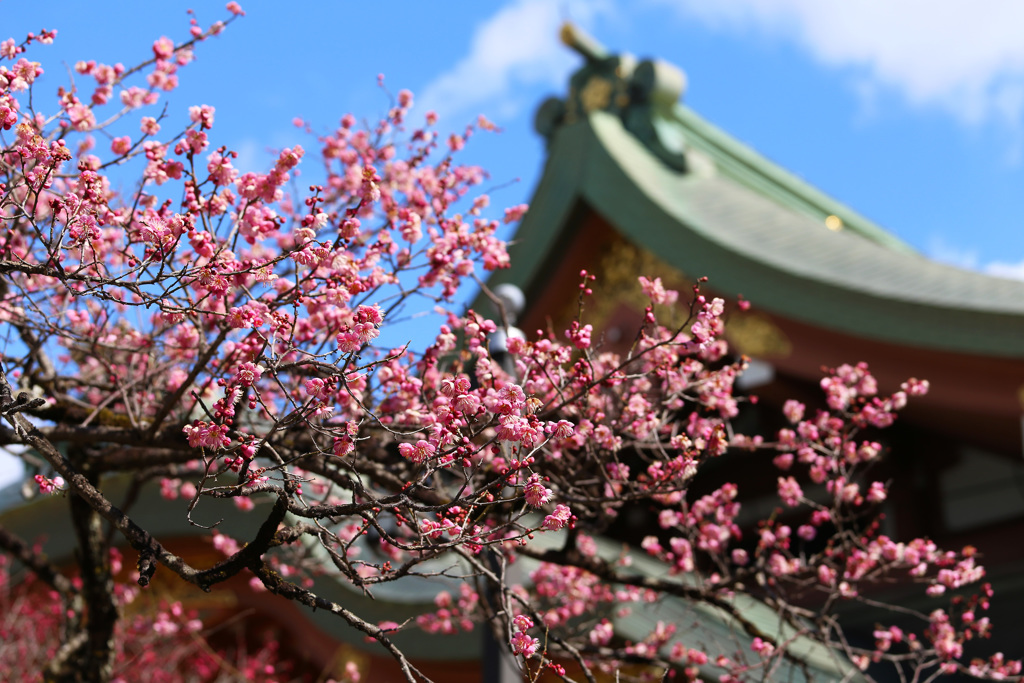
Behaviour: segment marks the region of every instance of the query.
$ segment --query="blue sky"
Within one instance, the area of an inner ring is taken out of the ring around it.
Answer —
[[[321,130],[333,126],[345,111],[372,119],[389,105],[375,84],[377,73],[385,73],[391,91],[412,88],[422,106],[439,110],[443,123],[457,129],[483,112],[504,127],[503,135],[478,137],[468,155],[493,173],[493,205],[511,205],[527,199],[543,162],[543,148],[531,125],[533,110],[546,94],[564,94],[567,78],[580,59],[559,44],[556,30],[563,19],[572,19],[613,50],[666,59],[685,69],[690,82],[685,100],[703,116],[777,162],[871,218],[929,256],[971,268],[1024,275],[1024,44],[1016,31],[1024,22],[1024,4],[991,0],[973,3],[970,10],[959,0],[864,0],[856,3],[815,0],[508,0],[504,2],[241,2],[248,15],[198,50],[198,60],[181,72],[183,87],[166,98],[171,111],[183,116],[190,104],[207,103],[217,107],[216,137],[258,166],[266,151],[302,140],[289,122],[299,115]],[[222,3],[160,3],[0,0],[0,33],[17,37],[42,27],[59,29],[56,43],[29,54],[48,68],[40,92],[48,93],[67,80],[60,63],[84,59],[128,62],[148,56],[151,41],[162,34],[181,39],[188,29],[186,7],[196,6],[202,25],[224,15]]]
[[[265,150],[307,141],[290,123],[298,115],[322,131],[334,126],[346,111],[372,120],[390,105],[375,83],[380,72],[393,92],[406,87],[416,92],[420,112],[436,108],[445,125],[457,130],[483,112],[505,130],[501,135],[475,137],[466,158],[491,170],[492,207],[510,206],[527,200],[542,167],[543,145],[532,129],[533,110],[546,95],[565,93],[568,77],[580,60],[557,41],[559,23],[571,18],[612,50],[665,59],[685,69],[689,80],[686,102],[707,119],[902,238],[924,254],[959,266],[1024,278],[1024,39],[1024,5],[1014,0],[978,0],[969,7],[959,0],[714,0],[507,0],[503,2],[349,2],[242,0],[247,15],[219,37],[199,46],[197,61],[181,71],[182,87],[165,98],[170,113],[184,121],[189,105],[205,103],[217,107],[214,141],[241,152],[240,165],[255,170],[270,159]],[[51,27],[60,31],[53,46],[34,46],[28,56],[48,69],[35,92],[51,98],[77,60],[132,63],[148,58],[153,40],[164,34],[178,40],[187,35],[189,5],[196,7],[202,26],[226,15],[222,3],[0,0],[0,40]]]

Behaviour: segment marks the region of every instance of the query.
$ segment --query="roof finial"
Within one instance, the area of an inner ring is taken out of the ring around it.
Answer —
[[[539,108],[535,117],[535,128],[549,141],[560,126],[573,124],[600,112],[618,117],[625,128],[636,136],[656,157],[675,170],[684,171],[688,168],[685,155],[685,141],[678,135],[672,133],[675,127],[669,124],[686,84],[685,74],[679,68],[659,60],[645,60],[638,65],[636,59],[628,53],[614,54],[594,38],[573,23],[567,21],[562,24],[559,34],[561,41],[584,58],[585,62],[570,78],[569,92],[566,98],[548,98]]]
[[[562,42],[585,58],[589,62],[594,62],[606,59],[611,55],[606,47],[570,21],[566,21],[562,24],[559,34]]]

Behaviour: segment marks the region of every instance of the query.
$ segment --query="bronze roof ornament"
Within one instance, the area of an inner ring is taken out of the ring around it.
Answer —
[[[566,22],[560,30],[561,41],[584,58],[584,64],[571,76],[568,95],[565,99],[553,97],[542,103],[535,117],[535,127],[548,141],[558,128],[578,122],[595,112],[607,112],[619,117],[626,129],[638,138],[655,156],[672,169],[682,172],[686,171],[685,143],[674,131],[671,121],[672,110],[679,103],[686,86],[686,76],[680,68],[660,60],[644,60],[639,62],[629,53],[612,54],[595,39],[573,24]]]

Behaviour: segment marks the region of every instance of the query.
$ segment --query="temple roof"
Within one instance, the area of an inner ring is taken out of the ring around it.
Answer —
[[[621,235],[691,277],[710,276],[710,285],[719,292],[743,295],[758,308],[804,322],[863,337],[913,346],[994,356],[1024,357],[1024,284],[933,262],[851,209],[825,195],[710,124],[678,102],[686,78],[673,66],[648,60],[638,64],[628,56],[612,56],[570,26],[562,37],[586,57],[586,64],[572,77],[568,98],[545,101],[537,115],[537,128],[548,140],[548,160],[529,210],[516,235],[511,270],[498,278],[535,291],[558,258],[557,248],[577,226],[580,206],[598,213]]]

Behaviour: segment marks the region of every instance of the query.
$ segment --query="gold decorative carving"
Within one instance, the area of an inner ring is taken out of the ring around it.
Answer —
[[[604,331],[612,314],[624,305],[641,313],[650,302],[639,285],[638,278],[641,274],[652,279],[659,276],[666,288],[680,291],[681,300],[686,297],[692,284],[685,275],[662,261],[650,252],[622,239],[617,234],[604,251],[597,266],[592,272],[598,278],[591,286],[594,295],[586,297],[584,319],[600,331]],[[685,311],[676,309],[669,312],[665,306],[658,311],[660,321],[666,324],[681,324],[685,318]],[[562,329],[578,316],[578,307],[575,300],[556,322],[556,329]]]
[[[624,306],[641,313],[650,302],[640,286],[637,278],[641,275],[650,278],[660,277],[665,288],[679,291],[680,299],[676,307],[670,310],[663,305],[656,310],[660,323],[670,327],[684,324],[687,316],[692,284],[685,274],[664,262],[651,252],[628,242],[617,236],[609,243],[592,273],[598,277],[591,286],[594,295],[585,298],[584,321],[593,325],[596,331],[605,332],[613,314]],[[728,316],[725,327],[725,337],[734,351],[753,357],[761,358],[786,357],[792,352],[792,343],[767,315],[756,311],[733,311]],[[557,329],[564,329],[578,316],[578,305],[574,300],[554,323]],[[1024,407],[1024,386],[1020,397]],[[633,330],[622,330],[629,335]]]
[[[179,580],[176,576],[172,577],[169,572],[157,572],[152,578],[148,589],[140,592],[136,598],[124,607],[125,616],[146,615],[153,615],[162,609],[161,604],[180,602],[186,609],[209,610],[231,610],[237,607],[239,601],[232,590],[222,590],[206,593],[189,584]],[[193,566],[209,566],[223,558],[219,553],[193,551],[182,553]]]
[[[789,356],[792,351],[792,345],[785,333],[774,324],[768,316],[758,312],[739,312],[729,316],[725,329],[725,337],[732,347],[740,353],[752,357],[762,358],[783,357]]]
[[[590,78],[580,93],[580,100],[584,113],[589,113],[596,110],[602,110],[607,108],[610,102],[614,86],[608,79],[595,75]]]
[[[365,653],[346,643],[342,643],[335,651],[328,669],[340,680],[345,678],[347,674],[346,667],[349,662],[353,663],[358,671],[365,677],[370,673],[371,663],[370,657]]]

